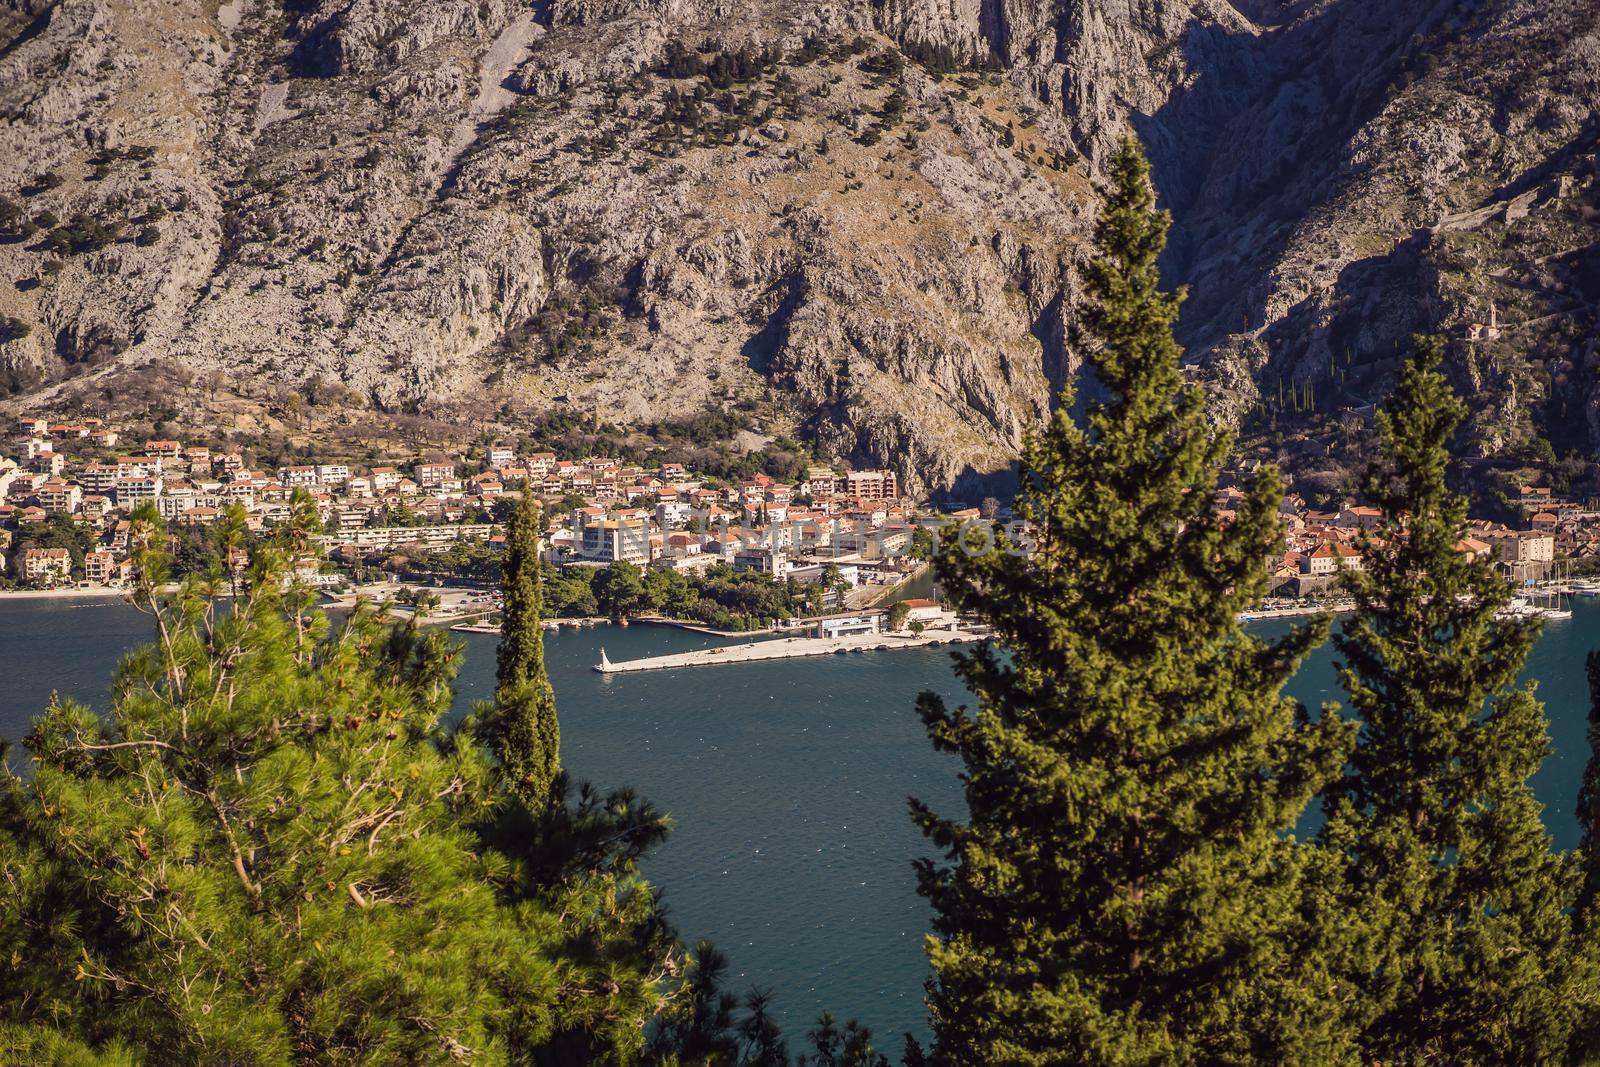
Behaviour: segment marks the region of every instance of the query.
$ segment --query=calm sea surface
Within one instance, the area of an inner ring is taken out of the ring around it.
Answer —
[[[736,987],[768,986],[793,1042],[824,1007],[871,1024],[885,1050],[898,1049],[900,1031],[926,1032],[920,1003],[927,910],[914,891],[910,861],[927,850],[905,813],[908,794],[951,812],[960,804],[955,761],[933,754],[912,707],[923,687],[959,698],[945,649],[925,649],[613,676],[592,673],[602,643],[612,660],[724,643],[671,628],[638,626],[561,632],[547,637],[548,658],[561,712],[564,764],[576,775],[606,786],[630,784],[673,815],[676,830],[646,866],[687,941],[712,938],[730,957]],[[104,602],[0,601],[0,737],[17,739],[53,690],[102,705],[117,657],[149,636],[148,618],[125,605]],[[1577,843],[1572,813],[1584,763],[1587,698],[1582,656],[1600,643],[1600,604],[1579,598],[1572,621],[1549,624],[1528,666],[1550,715],[1553,754],[1534,782],[1560,847]],[[468,653],[458,688],[458,710],[492,690],[494,638],[467,634]],[[1317,653],[1291,685],[1294,695],[1312,705],[1339,698],[1330,649]]]

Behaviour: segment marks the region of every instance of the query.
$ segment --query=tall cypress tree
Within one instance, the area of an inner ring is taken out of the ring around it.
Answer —
[[[1077,426],[1066,394],[1043,431],[1027,446],[1015,510],[1030,526],[1031,556],[1005,541],[984,551],[985,528],[944,541],[937,569],[955,604],[993,626],[994,640],[957,659],[957,672],[977,697],[977,707],[952,709],[925,692],[918,707],[936,747],[962,757],[969,822],[946,818],[913,800],[913,818],[949,860],[919,866],[920,890],[934,905],[928,993],[937,1062],[975,1063],[1305,1062],[1339,1055],[1341,1037],[1314,954],[1300,951],[1299,880],[1310,850],[1286,836],[1313,794],[1338,773],[1351,733],[1335,716],[1314,722],[1280,687],[1327,630],[1324,622],[1267,642],[1244,632],[1236,616],[1265,592],[1267,558],[1281,543],[1279,480],[1269,472],[1256,477],[1232,521],[1224,524],[1210,505],[1228,439],[1208,427],[1198,391],[1185,383],[1172,327],[1182,295],[1160,290],[1157,266],[1169,219],[1156,209],[1143,154],[1129,141],[1111,164],[1112,185],[1089,278],[1095,302],[1088,320],[1101,345],[1085,357],[1103,390]]]
[[[514,793],[535,813],[548,806],[559,770],[559,728],[553,690],[545,669],[541,621],[543,602],[538,544],[540,521],[539,506],[531,493],[525,493],[508,531],[506,551],[502,567],[503,612],[502,633],[497,652],[497,687],[494,700],[481,721],[482,738],[499,759]]]
[[[1363,543],[1364,569],[1344,575],[1357,609],[1336,637],[1341,679],[1361,728],[1345,777],[1332,788],[1324,841],[1347,857],[1346,907],[1370,923],[1353,972],[1364,1057],[1382,1063],[1549,1062],[1560,1059],[1574,1020],[1569,984],[1578,978],[1567,937],[1577,883],[1569,859],[1553,853],[1528,781],[1548,751],[1545,716],[1531,686],[1515,682],[1536,636],[1537,624],[1503,616],[1511,592],[1490,561],[1461,550],[1468,504],[1447,486],[1448,443],[1466,412],[1440,370],[1444,345],[1439,338],[1421,338],[1377,424],[1384,451],[1367,478],[1366,495],[1383,513],[1380,528]]]

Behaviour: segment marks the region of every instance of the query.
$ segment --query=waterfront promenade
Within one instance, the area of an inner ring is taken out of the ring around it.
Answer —
[[[595,671],[607,674],[758,662],[799,658],[974,642],[980,640],[980,635],[962,630],[935,630],[916,635],[893,633],[877,633],[824,638],[818,637],[789,637],[616,662],[610,661],[601,648],[601,661],[594,666]]]

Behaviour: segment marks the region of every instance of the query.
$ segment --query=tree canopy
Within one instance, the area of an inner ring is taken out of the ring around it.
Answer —
[[[1312,953],[1298,903],[1305,858],[1288,836],[1313,794],[1338,772],[1351,732],[1336,716],[1315,721],[1280,690],[1325,628],[1317,624],[1268,642],[1246,634],[1236,616],[1265,590],[1264,561],[1280,542],[1278,479],[1266,472],[1252,484],[1228,525],[1209,506],[1228,439],[1208,428],[1197,390],[1185,384],[1171,330],[1181,295],[1161,291],[1156,264],[1169,223],[1156,209],[1144,158],[1130,141],[1110,164],[1111,188],[1089,273],[1095,346],[1085,357],[1101,389],[1076,422],[1073,395],[1064,393],[1046,428],[1027,443],[1015,512],[1032,527],[1033,552],[953,538],[940,548],[938,576],[957,607],[991,624],[995,640],[957,658],[957,672],[977,697],[977,707],[952,709],[932,693],[918,703],[934,745],[961,757],[969,819],[946,818],[913,801],[914,819],[947,857],[919,868],[920,889],[935,909],[928,997],[938,1062],[1030,1063],[1307,1062],[1342,1052],[1329,979]]]
[[[661,1009],[683,957],[635,868],[638,855],[665,832],[662,817],[627,794],[604,796],[556,782],[552,801],[535,811],[490,751],[444,720],[459,652],[440,632],[385,620],[383,609],[364,605],[341,625],[312,608],[313,596],[292,579],[291,553],[308,542],[304,528],[290,528],[257,552],[238,600],[219,608],[221,572],[187,578],[174,596],[158,592],[167,575],[166,538],[149,511],[132,524],[139,602],[151,613],[157,641],[125,659],[106,713],[54,700],[26,737],[32,771],[0,786],[0,1059],[164,1063],[629,1061],[644,1054],[646,1022]]]
[[[1442,374],[1443,340],[1421,337],[1377,423],[1383,453],[1367,477],[1366,495],[1382,512],[1381,526],[1359,542],[1364,566],[1342,576],[1357,608],[1336,636],[1341,680],[1361,729],[1346,772],[1328,791],[1328,820],[1321,837],[1344,861],[1333,917],[1345,923],[1352,1003],[1364,1058],[1385,1062],[1554,1062],[1564,1057],[1584,1000],[1595,1003],[1597,975],[1570,938],[1578,885],[1574,862],[1553,850],[1529,781],[1549,751],[1546,719],[1530,685],[1517,684],[1539,624],[1505,614],[1511,589],[1490,560],[1463,550],[1467,502],[1447,486],[1448,443],[1467,411]]]

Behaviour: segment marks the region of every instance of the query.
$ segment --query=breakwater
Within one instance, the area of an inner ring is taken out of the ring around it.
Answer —
[[[830,655],[924,647],[933,645],[971,643],[980,639],[979,634],[958,630],[935,630],[916,635],[893,633],[878,633],[832,637],[789,637],[654,656],[618,662],[610,661],[602,647],[600,661],[593,666],[595,671],[607,674],[758,662]]]

